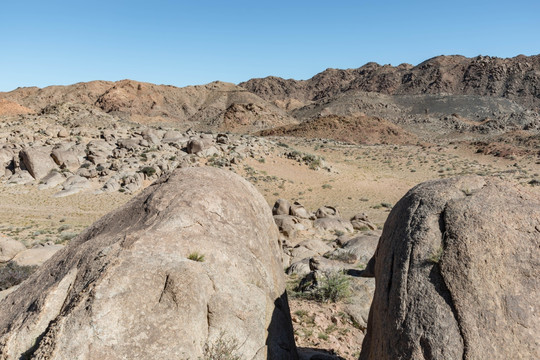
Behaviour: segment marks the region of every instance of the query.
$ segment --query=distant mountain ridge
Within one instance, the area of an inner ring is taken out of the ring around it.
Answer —
[[[90,117],[94,112],[106,121],[112,121],[110,116],[145,124],[173,124],[179,127],[191,127],[198,130],[229,131],[240,133],[256,133],[262,130],[282,127],[306,135],[304,131],[294,126],[303,126],[320,136],[322,124],[330,124],[327,120],[307,125],[302,124],[328,116],[335,116],[343,120],[340,124],[356,124],[354,129],[362,129],[357,119],[374,118],[387,120],[423,138],[431,138],[430,133],[442,138],[451,133],[500,134],[507,131],[522,130],[540,130],[540,55],[503,58],[480,56],[473,58],[455,55],[434,57],[416,66],[405,64],[395,66],[370,63],[356,69],[328,69],[307,80],[296,80],[271,77],[249,80],[238,85],[217,81],[205,85],[179,87],[124,80],[115,82],[95,81],[65,86],[19,88],[10,92],[0,93],[4,114],[38,116],[42,113],[51,114],[51,106],[63,110],[52,114],[63,120],[77,117],[75,113],[82,108]],[[33,112],[38,115],[24,115]]]
[[[217,81],[210,84],[180,88],[168,85],[158,85],[130,80],[122,80],[117,82],[95,81],[65,86],[51,86],[41,89],[36,87],[16,89],[10,92],[0,93],[0,99],[16,103],[33,110],[38,113],[51,106],[68,103],[89,105],[97,110],[141,123],[172,123],[191,126],[202,129],[206,127],[219,130],[228,130],[253,131],[271,127],[290,124],[298,122],[283,110],[252,93],[236,85]]]
[[[307,80],[288,80],[272,76],[258,79],[251,79],[238,85],[268,101],[283,101],[293,99],[306,103],[334,96],[352,90],[394,95],[448,94],[457,95],[474,95],[507,98],[537,112],[540,108],[540,55],[530,56],[519,55],[513,58],[502,58],[483,56],[468,58],[458,55],[434,57],[417,65],[403,64],[396,66],[368,63],[358,69],[328,69]]]

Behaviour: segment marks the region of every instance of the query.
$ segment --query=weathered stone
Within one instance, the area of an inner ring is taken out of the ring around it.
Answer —
[[[355,230],[376,230],[377,226],[371,222],[368,218],[367,214],[363,213],[356,215],[352,217],[350,221],[352,225]]]
[[[374,254],[379,240],[380,234],[376,233],[368,233],[357,236],[347,241],[343,246],[343,250],[347,251],[357,256],[357,261],[363,264],[367,264]]]
[[[33,177],[38,180],[44,177],[52,170],[56,168],[56,166],[53,160],[50,155],[52,150],[48,147],[30,147],[24,149],[20,151],[20,156],[26,168]]]
[[[63,183],[66,179],[63,174],[57,171],[51,171],[50,173],[41,180],[39,185],[37,189],[42,190],[53,188]]]
[[[311,271],[309,265],[309,258],[305,258],[301,260],[293,262],[287,269],[286,272],[288,275],[295,274],[300,276],[304,276],[310,273]]]
[[[514,185],[497,180],[478,177],[462,177],[423,183],[409,191],[393,208],[386,223],[375,255],[367,267],[374,271],[377,285],[369,317],[368,331],[363,343],[360,359],[540,359],[540,314],[538,310],[540,294],[540,233],[535,229],[540,223],[540,198]]]
[[[272,210],[273,215],[290,215],[290,203],[285,199],[278,199],[275,203]]]
[[[7,237],[3,235],[0,235],[0,263],[4,263],[9,261],[19,253],[27,249],[21,242]]]
[[[296,235],[297,229],[298,219],[289,215],[274,215],[274,220],[279,229],[279,231],[285,235],[286,236],[290,238],[294,237]]]
[[[51,156],[57,165],[61,168],[66,168],[73,171],[77,169],[80,165],[78,154],[74,151],[69,150],[53,149]]]
[[[251,184],[230,172],[212,168],[177,169],[169,176],[160,179],[123,207],[107,215],[74,239],[13,292],[0,302],[0,359],[17,359],[21,357],[68,359],[197,359],[202,356],[203,345],[215,343],[221,333],[239,342],[238,355],[246,359],[297,359],[277,238],[278,234],[269,209],[264,199]],[[204,254],[204,261],[189,260],[194,253]]]
[[[311,214],[307,211],[303,205],[298,202],[295,201],[290,207],[290,215],[295,216],[299,218],[308,219],[311,217]]]
[[[308,249],[315,251],[318,255],[322,255],[332,250],[332,248],[328,244],[323,241],[319,239],[308,239],[310,240],[305,240],[299,243],[297,246],[302,246]]]
[[[149,144],[153,145],[157,145],[161,143],[161,138],[159,134],[156,130],[149,128],[144,130],[143,129],[142,136],[144,140],[146,140]]]
[[[325,218],[340,217],[340,214],[336,207],[329,206],[323,206],[317,210],[315,214],[317,218]]]
[[[69,136],[69,132],[64,128],[60,128],[57,133],[57,137],[60,138],[65,138]]]
[[[371,278],[354,278],[351,282],[352,293],[354,294],[344,305],[344,312],[350,316],[354,322],[356,327],[360,328],[365,333],[367,329],[370,308],[375,290],[375,281]]]
[[[334,217],[322,217],[315,220],[313,224],[315,228],[325,231],[332,232],[338,232],[345,233],[354,231],[352,226],[350,222],[340,218]]]
[[[63,248],[63,245],[49,244],[39,245],[30,249],[26,249],[15,256],[15,257],[11,260],[20,266],[40,266],[46,261],[52,257],[56,252]]]
[[[7,182],[8,184],[21,185],[31,183],[35,181],[35,180],[29,172],[25,170],[19,170],[16,172],[10,177],[9,178]]]
[[[62,185],[62,190],[59,192],[53,195],[53,197],[63,197],[71,195],[88,189],[92,186],[90,182],[87,178],[77,175],[73,175],[66,179],[66,180]]]
[[[207,150],[213,147],[214,142],[212,138],[204,137],[200,136],[202,137],[191,139],[187,144],[187,152],[190,154],[196,154],[203,151]]]

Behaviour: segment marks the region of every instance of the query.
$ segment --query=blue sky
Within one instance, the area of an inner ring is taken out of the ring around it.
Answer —
[[[0,91],[8,91],[20,86],[40,86],[75,83],[80,81],[129,79],[179,86],[201,84],[219,80],[237,83],[251,78],[273,75],[287,78],[306,79],[327,68],[357,68],[370,61],[395,65],[405,62],[415,65],[432,56],[458,54],[469,56],[484,55],[511,57],[521,54],[530,55],[540,54],[540,0],[490,1],[384,1],[368,0],[346,1],[176,1],[99,0],[89,1],[48,1],[2,0],[0,7]]]

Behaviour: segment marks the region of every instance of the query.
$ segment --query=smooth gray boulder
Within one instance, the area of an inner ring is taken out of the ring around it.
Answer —
[[[63,245],[51,244],[41,244],[29,249],[25,249],[17,255],[11,260],[20,266],[40,266],[46,261],[50,258],[58,251],[64,247]]]
[[[354,230],[352,224],[348,221],[344,219],[337,217],[323,217],[321,218],[317,218],[313,223],[314,228],[325,231],[331,232],[348,233],[352,233]]]
[[[187,144],[187,150],[188,154],[196,154],[204,151],[209,149],[213,146],[214,142],[213,138],[209,137],[205,137],[202,135],[198,138],[194,138],[189,140]]]
[[[52,196],[55,197],[63,197],[75,194],[88,189],[91,187],[91,183],[87,178],[77,175],[73,175],[68,178],[65,181],[62,185],[62,190]]]
[[[43,190],[56,187],[57,186],[63,183],[66,179],[63,174],[57,171],[52,171],[47,175],[41,179],[38,189]]]
[[[53,159],[58,166],[63,169],[65,168],[71,171],[77,170],[80,166],[79,155],[75,150],[67,149],[69,150],[59,149],[54,149],[51,155]]]
[[[376,280],[376,288],[368,322],[368,330],[362,346],[361,359],[540,359],[540,353],[540,255],[540,198],[524,189],[496,179],[477,177],[461,177],[423,183],[410,190],[393,208],[386,223],[375,254],[368,264],[367,272],[373,272]]]
[[[15,291],[5,297],[0,303],[0,359],[36,358],[41,359],[202,359],[204,344],[214,344],[224,332],[226,339],[236,339],[239,346],[237,352],[243,359],[297,359],[278,242],[278,232],[266,202],[251,184],[231,172],[213,168],[181,168],[155,182],[125,205],[100,219],[57,253]]]

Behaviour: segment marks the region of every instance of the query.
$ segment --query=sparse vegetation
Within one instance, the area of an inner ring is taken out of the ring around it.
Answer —
[[[225,332],[221,332],[218,338],[210,344],[205,344],[203,348],[203,357],[199,357],[199,360],[241,360],[241,357],[237,353],[239,346],[238,341],[234,338],[230,338],[226,336]]]
[[[193,252],[189,254],[187,258],[190,260],[198,262],[203,262],[205,261],[205,257],[204,255],[197,252]]]
[[[312,292],[311,296],[316,300],[322,302],[336,302],[344,300],[351,296],[351,292],[350,285],[350,281],[349,277],[342,272],[332,272],[334,273],[325,274],[323,278],[318,282],[316,289]]]
[[[429,258],[429,261],[434,264],[435,264],[439,263],[442,257],[443,253],[443,249],[442,245],[440,246],[432,252]]]
[[[0,291],[5,290],[11,287],[19,284],[28,278],[31,274],[37,270],[38,266],[20,266],[13,262],[10,262],[5,265],[0,267]]]
[[[147,167],[143,167],[140,171],[142,173],[147,177],[151,177],[152,176],[156,173],[156,169],[154,167],[148,166]]]

